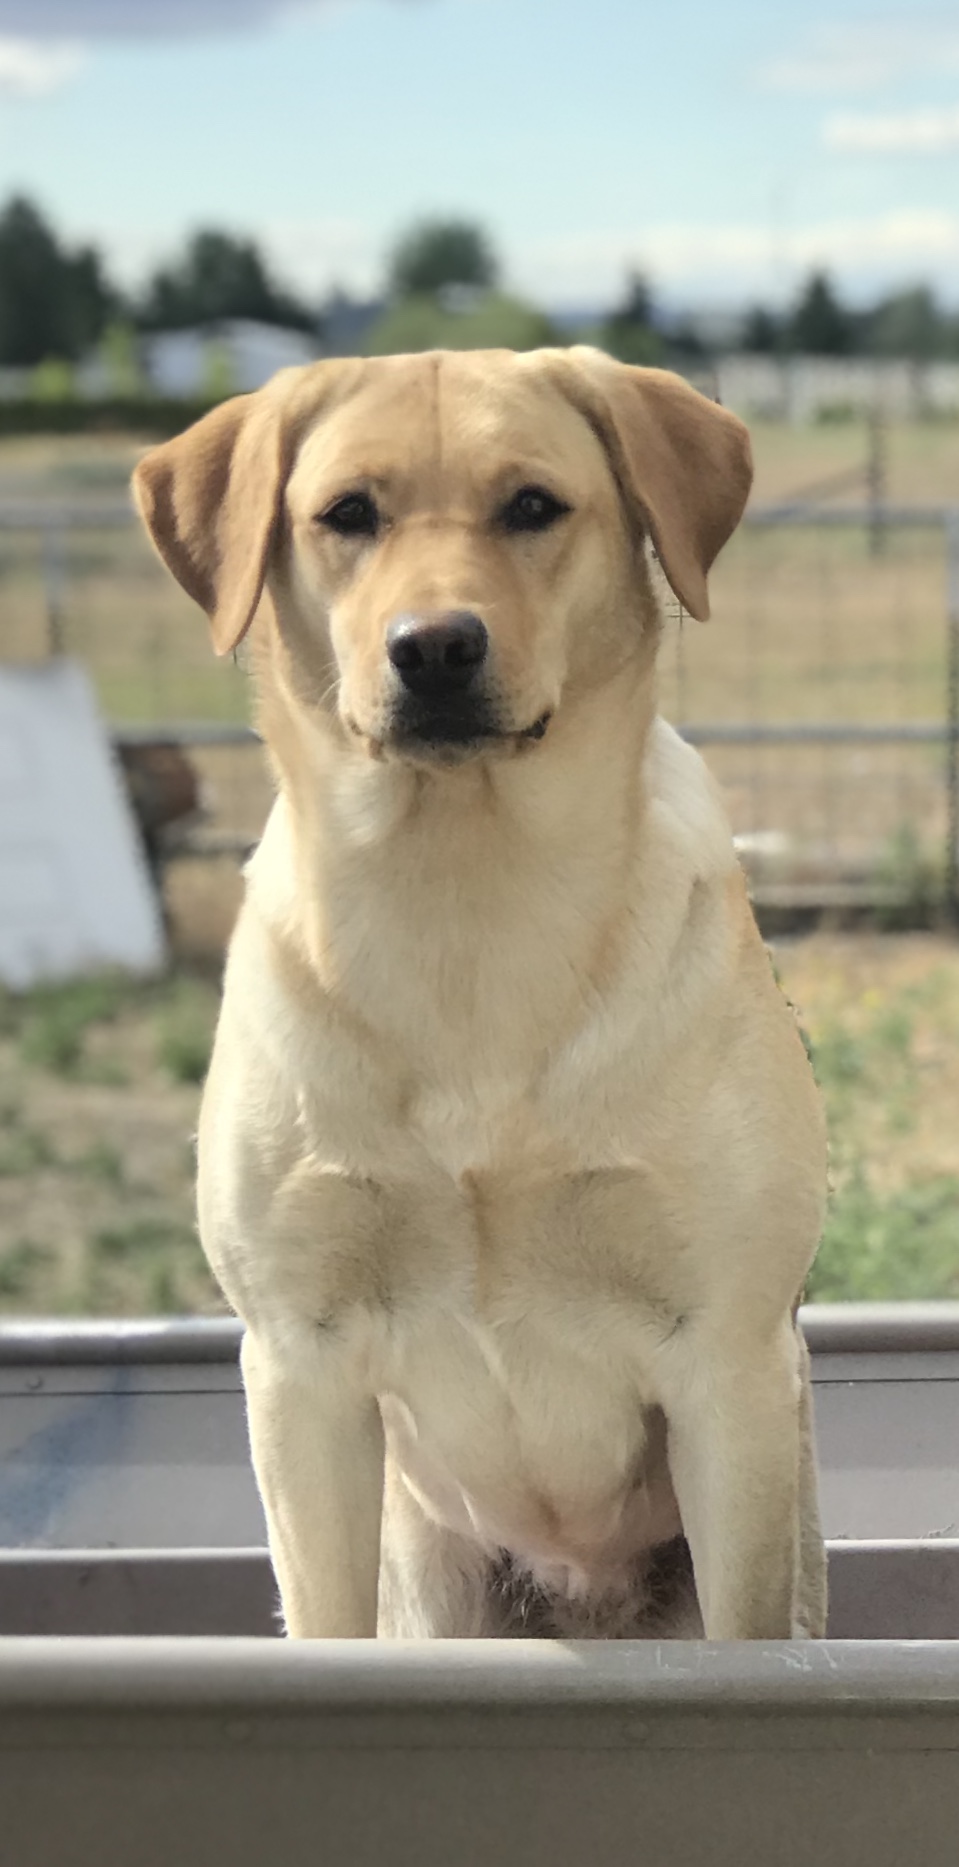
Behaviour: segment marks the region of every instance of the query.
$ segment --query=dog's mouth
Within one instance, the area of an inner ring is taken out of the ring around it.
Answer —
[[[491,750],[508,750],[520,744],[542,741],[548,729],[552,714],[545,712],[525,728],[514,729],[505,728],[488,718],[482,718],[473,722],[442,716],[422,722],[399,733],[391,743],[397,752],[410,751],[434,757],[440,761],[467,757]]]
[[[543,740],[551,723],[552,710],[545,711],[524,728],[505,727],[490,710],[470,708],[437,710],[415,715],[408,710],[393,721],[384,735],[365,733],[352,719],[348,723],[352,730],[367,739],[377,754],[433,764],[456,764],[485,753],[506,753]]]

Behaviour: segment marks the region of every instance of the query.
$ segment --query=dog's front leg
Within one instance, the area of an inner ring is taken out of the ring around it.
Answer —
[[[774,1337],[759,1345],[734,1331],[690,1328],[689,1339],[676,1354],[665,1394],[670,1472],[690,1550],[706,1638],[713,1640],[790,1638],[794,1632],[799,1503],[800,1374],[798,1352],[790,1317]]]
[[[300,1638],[374,1637],[376,1633],[384,1463],[383,1431],[377,1401],[356,1382],[348,1345],[337,1333],[299,1327],[281,1334],[249,1331],[244,1338],[241,1355],[254,1466],[266,1515],[270,1549],[289,1635]]]

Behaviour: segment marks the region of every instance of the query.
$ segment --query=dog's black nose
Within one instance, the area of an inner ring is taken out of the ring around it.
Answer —
[[[427,699],[440,699],[467,689],[487,656],[488,633],[481,619],[470,611],[452,611],[430,619],[409,614],[396,617],[387,628],[386,645],[389,659],[409,692]]]

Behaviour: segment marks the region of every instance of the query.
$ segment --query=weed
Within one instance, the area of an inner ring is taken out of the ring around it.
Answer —
[[[24,998],[19,1013],[20,1053],[24,1061],[57,1074],[70,1076],[76,1073],[81,1060],[85,1035],[91,1025],[113,1021],[131,992],[128,981],[106,974],[65,984],[39,987]]]
[[[141,1214],[121,1225],[100,1229],[88,1239],[82,1280],[77,1296],[79,1309],[88,1313],[170,1313],[194,1310],[211,1298],[214,1289],[200,1251],[194,1228],[175,1219]]]
[[[56,1255],[52,1248],[27,1238],[0,1248],[0,1297],[16,1297],[22,1294],[37,1272],[51,1263]]]
[[[878,926],[885,931],[929,925],[936,919],[943,896],[943,880],[940,862],[924,847],[914,826],[907,822],[901,824],[888,840],[876,866],[875,879],[878,886],[879,900],[875,911]]]
[[[180,980],[156,1021],[157,1052],[160,1063],[176,1081],[194,1084],[201,1083],[208,1069],[216,1014],[216,999],[213,991],[196,980]]]
[[[115,1260],[161,1249],[165,1250],[186,1244],[196,1249],[196,1240],[192,1228],[164,1218],[136,1217],[121,1226],[100,1229],[90,1238],[90,1250],[93,1256]]]
[[[959,1179],[951,1172],[910,1173],[901,1138],[917,1130],[928,1088],[922,1045],[922,1018],[940,1032],[948,1028],[950,979],[942,969],[888,997],[874,990],[853,997],[819,1027],[814,1044],[814,1066],[826,1105],[836,1186],[821,1248],[808,1282],[808,1297],[824,1301],[959,1297]],[[904,1162],[900,1185],[879,1184],[877,1169],[887,1169],[889,1155]]]
[[[83,1057],[73,1073],[76,1080],[94,1086],[120,1088],[128,1086],[131,1080],[128,1069],[117,1058],[102,1056],[92,1058]]]
[[[151,1268],[147,1284],[147,1299],[149,1310],[159,1314],[175,1314],[189,1306],[182,1298],[174,1267],[165,1259],[160,1259]]]
[[[0,985],[0,1037],[8,1037],[15,1036],[19,1028],[21,1012],[21,1001],[12,993],[4,987]]]
[[[809,1051],[817,1080],[825,1093],[843,1093],[848,1087],[860,1083],[866,1069],[866,1052],[862,1041],[842,1024],[827,1025],[811,1042]]]
[[[807,1284],[807,1300],[823,1301],[952,1298],[959,1296],[959,1178],[939,1174],[887,1196],[877,1193],[861,1165],[835,1198],[822,1243]]]
[[[123,1159],[116,1148],[109,1141],[99,1140],[81,1154],[73,1158],[68,1165],[77,1173],[115,1187],[122,1184],[125,1176]]]
[[[21,1127],[13,1127],[5,1144],[0,1147],[0,1177],[14,1177],[23,1176],[57,1163],[57,1156],[47,1136],[39,1131]]]
[[[814,416],[815,422],[821,425],[853,424],[861,422],[861,411],[852,403],[840,401],[818,404]]]

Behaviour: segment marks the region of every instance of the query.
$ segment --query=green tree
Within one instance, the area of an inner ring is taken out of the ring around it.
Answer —
[[[705,358],[709,353],[709,347],[697,328],[693,319],[688,314],[670,325],[665,333],[664,340],[667,352],[677,360],[682,359],[693,361]]]
[[[927,360],[941,354],[946,345],[946,324],[928,287],[919,286],[891,296],[880,303],[873,312],[869,321],[870,348],[878,355],[906,358],[917,362]]]
[[[370,331],[365,346],[368,355],[416,353],[436,348],[465,349],[503,348],[523,351],[558,341],[552,324],[539,310],[505,294],[490,293],[478,299],[468,310],[451,309],[429,296],[408,297],[387,310]]]
[[[499,267],[491,245],[483,230],[469,222],[454,220],[430,220],[413,227],[400,239],[393,252],[389,265],[388,288],[390,298],[435,297],[449,287],[462,286],[490,292],[497,283]]]
[[[209,228],[192,235],[182,256],[174,264],[156,271],[149,283],[140,312],[140,321],[147,329],[171,329],[218,323],[230,319],[245,319],[303,329],[313,329],[315,321],[307,307],[275,284],[255,243]]]
[[[108,395],[116,397],[135,397],[144,393],[146,385],[139,357],[136,331],[129,322],[118,320],[110,324],[103,333],[99,348],[99,357],[106,378]]]
[[[642,365],[655,364],[661,360],[664,350],[663,340],[655,325],[652,293],[648,280],[639,271],[632,271],[628,277],[623,300],[606,321],[599,334],[600,343],[608,352],[623,362]]]
[[[782,322],[766,307],[756,306],[747,313],[740,338],[741,347],[745,352],[771,355],[781,349],[783,340]]]
[[[0,364],[29,367],[52,357],[76,360],[97,341],[115,309],[118,297],[106,280],[99,255],[89,246],[72,252],[62,247],[55,234],[36,207],[24,197],[13,197],[0,215]]]
[[[118,295],[105,278],[101,257],[93,247],[83,247],[66,259],[66,304],[65,309],[66,341],[63,353],[73,358],[81,356],[95,345],[118,308]]]
[[[202,373],[202,387],[204,396],[212,402],[222,401],[236,392],[235,374],[229,348],[225,343],[214,340],[204,346]]]
[[[35,400],[45,403],[60,403],[74,400],[76,393],[76,386],[74,368],[65,358],[52,356],[36,365],[31,374],[30,391]]]
[[[854,347],[855,322],[838,298],[827,274],[823,272],[814,272],[805,285],[789,322],[788,333],[790,346],[794,351],[811,355],[845,355]]]

